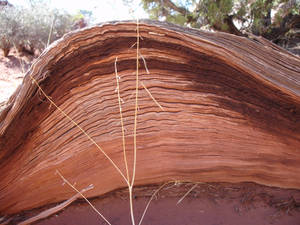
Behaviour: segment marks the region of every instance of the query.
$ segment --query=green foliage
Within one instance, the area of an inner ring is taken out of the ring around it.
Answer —
[[[74,15],[73,16],[74,21],[85,20],[86,23],[88,23],[92,21],[93,20],[94,20],[93,16],[93,12],[89,10],[78,10],[78,12]]]
[[[300,15],[300,1],[296,0],[257,0],[253,1],[247,0],[142,0],[142,4],[144,8],[149,14],[151,18],[176,23],[182,25],[199,28],[204,27],[209,27],[218,30],[235,33],[240,32],[240,34],[245,31],[259,35],[268,36],[276,26],[278,27],[284,17],[290,14],[296,15]]]
[[[42,51],[47,45],[49,38],[51,42],[61,37],[66,33],[70,31],[74,22],[73,17],[65,12],[55,9],[50,9],[45,3],[37,2],[39,3],[34,3],[29,7],[4,7],[0,12],[0,46],[3,50],[15,46],[20,52],[25,50],[32,53],[36,50]]]
[[[231,11],[233,6],[233,1],[231,0],[225,0],[215,1],[205,0],[204,3],[207,9],[207,18],[212,24],[217,23],[222,23],[222,22],[227,15],[230,14]]]
[[[183,26],[184,24],[185,26],[186,18],[186,17],[178,13],[171,15],[167,15],[166,20],[172,23],[175,23]]]

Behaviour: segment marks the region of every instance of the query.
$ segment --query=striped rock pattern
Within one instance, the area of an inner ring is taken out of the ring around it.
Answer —
[[[253,182],[270,186],[300,189],[300,58],[295,56],[259,37],[246,38],[220,33],[210,33],[152,21],[140,21],[139,88],[138,100],[136,186],[171,181],[228,182]],[[126,187],[126,182],[97,147],[44,96],[32,79],[36,80],[45,93],[95,141],[115,163],[126,177],[115,71],[117,68],[119,79],[129,173],[131,178],[133,163],[133,130],[135,105],[137,26],[135,21],[108,23],[67,34],[60,40],[54,43],[40,56],[27,73],[22,84],[7,103],[0,116],[0,214],[10,214],[64,200],[75,194],[69,186],[63,184],[62,180],[56,173],[57,169],[80,190],[93,183],[95,188],[85,194],[88,198]],[[162,106],[163,110],[156,104],[152,97]]]

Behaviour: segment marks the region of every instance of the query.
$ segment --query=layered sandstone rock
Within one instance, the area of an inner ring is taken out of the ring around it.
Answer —
[[[249,39],[226,34],[204,32],[151,21],[142,21],[139,25],[140,37],[140,70],[137,148],[137,163],[136,186],[175,180],[210,182],[251,182],[285,188],[300,188],[300,58],[295,56],[263,39],[254,37]],[[123,178],[93,143],[50,102],[46,98],[33,81],[31,75],[51,99],[90,135],[125,174],[122,145],[122,137],[114,65],[116,58],[118,71],[125,129],[127,155],[131,175],[133,152],[133,126],[135,95],[136,45],[136,21],[104,24],[68,34],[45,51],[27,73],[22,84],[11,98],[0,115],[0,214],[9,214],[64,200],[75,194],[71,188],[63,184],[61,179],[56,173],[57,169],[80,190],[92,183],[95,188],[85,194],[89,197],[98,196],[107,192],[127,186]],[[164,112],[151,98],[142,83],[162,107]]]

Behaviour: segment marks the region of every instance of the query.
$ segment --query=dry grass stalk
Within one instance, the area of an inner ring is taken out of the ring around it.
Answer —
[[[137,143],[136,139],[137,133],[137,125],[138,105],[138,98],[139,78],[139,48],[140,40],[139,25],[139,21],[137,18],[136,35],[137,40],[136,43],[136,78],[135,97],[135,104],[134,123],[134,135],[133,133],[134,141],[134,146],[133,169],[131,182],[129,181],[130,184],[128,185],[129,193],[130,206],[130,210],[132,225],[135,225],[135,222],[133,208],[133,189],[135,178],[136,172],[136,168],[137,148]]]
[[[163,111],[166,111],[164,109],[153,96],[151,93],[144,84],[142,81],[141,83],[143,87],[147,92],[157,106]]]
[[[139,54],[143,61],[145,69],[147,74],[151,74],[150,73],[148,69],[146,61],[144,57],[140,52]]]
[[[85,192],[92,189],[94,187],[92,186],[88,186],[88,187],[82,190],[75,195],[69,199],[54,207],[46,210],[33,217],[22,222],[17,225],[25,225],[33,223],[39,220],[44,219],[60,211],[71,204],[73,202],[76,200]]]
[[[141,225],[145,215],[149,207],[151,202],[158,192],[164,187],[168,184],[172,182],[168,182],[166,183],[165,183],[158,188],[152,195],[147,204],[142,215],[138,225]]]
[[[148,89],[144,84],[142,81],[141,83],[143,87],[147,92],[157,106],[163,111],[166,111],[163,108],[154,97]],[[148,69],[146,61],[144,57],[140,52],[139,55],[142,58],[147,75],[148,74],[150,74],[149,69]]]
[[[125,166],[127,179],[129,185],[129,183],[130,179],[129,174],[127,158],[126,153],[126,147],[125,136],[125,132],[123,118],[121,102],[120,92],[119,81],[120,77],[118,76],[117,65],[117,58],[116,56],[115,63],[115,71],[117,86],[116,91],[117,89],[118,100],[120,115],[120,119],[122,134],[123,155],[124,159]]]
[[[57,169],[56,172],[61,178],[62,178],[65,183],[66,183],[75,191],[86,201],[99,216],[108,224],[111,225],[111,223],[100,213],[88,199],[77,189],[66,179],[63,176]]]
[[[54,13],[53,14],[53,18],[50,29],[48,37],[47,44],[46,46],[48,47],[51,41],[51,36],[52,38],[53,31],[55,20],[56,19]]]
[[[134,124],[134,156],[133,171],[132,178],[130,186],[132,187],[134,183],[135,179],[136,168],[136,164],[137,146],[136,138],[137,134],[136,132],[137,130],[137,122],[138,108],[138,104],[139,78],[139,47],[140,43],[139,24],[139,22],[137,18],[136,36],[137,40],[136,45],[136,78],[135,97],[135,105]]]
[[[184,194],[182,198],[180,198],[176,204],[176,205],[180,204],[183,200],[191,191],[197,187],[198,183],[195,184],[191,187],[193,188],[191,188]]]

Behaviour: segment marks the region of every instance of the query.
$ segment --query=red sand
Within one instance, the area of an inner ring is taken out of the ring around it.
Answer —
[[[4,57],[2,52],[0,52],[0,103],[6,101],[13,93],[18,86],[22,81],[24,76],[23,69],[24,69],[25,72],[30,66],[33,60],[33,56],[21,56],[14,50],[12,50],[8,57]],[[24,68],[22,69],[21,64],[22,63]]]
[[[200,184],[184,198],[180,204],[177,204],[178,200],[195,184],[187,183],[181,184],[170,184],[160,191],[157,197],[151,203],[142,224],[145,225],[155,224],[172,225],[192,224],[219,225],[265,225],[269,224],[276,225],[300,225],[300,190],[289,190],[262,186],[251,183],[235,184]],[[74,224],[78,225],[91,224],[107,224],[92,209],[89,205],[82,200],[80,200],[65,209],[59,213],[35,224],[44,225],[63,225]],[[126,190],[120,190],[100,198],[93,199],[92,202],[96,207],[108,220],[112,224],[120,225],[131,224],[129,210],[129,204]],[[134,204],[136,223],[137,224],[149,199],[152,194],[158,187],[154,186],[152,187],[146,187],[136,188]],[[30,211],[22,215],[22,219],[35,215],[38,211]],[[20,221],[21,217],[17,219]]]

